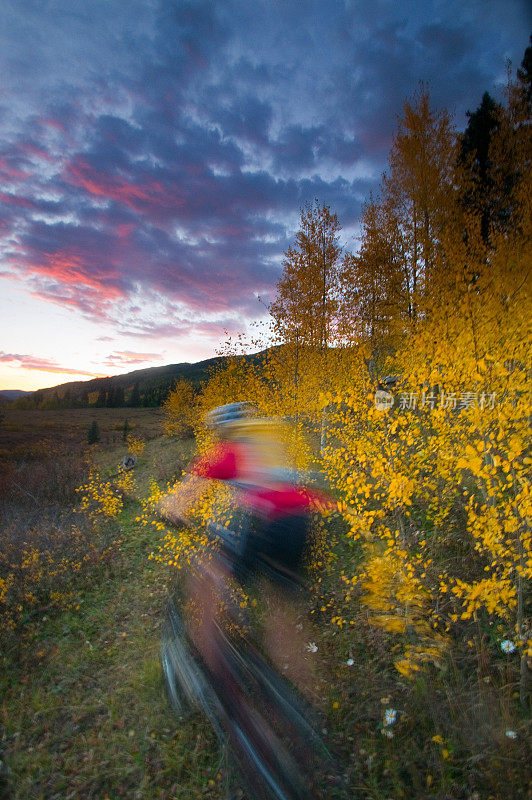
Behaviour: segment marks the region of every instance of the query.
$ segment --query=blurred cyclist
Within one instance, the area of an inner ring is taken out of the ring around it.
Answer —
[[[264,606],[264,646],[275,666],[286,674],[309,698],[314,699],[316,693],[311,670],[305,657],[306,631],[298,600],[304,580],[304,562],[310,534],[311,506],[315,500],[323,504],[324,496],[295,483],[299,476],[292,467],[281,438],[279,425],[271,420],[255,417],[251,404],[241,402],[224,405],[209,412],[205,421],[217,440],[206,452],[192,463],[185,483],[180,485],[178,494],[165,498],[160,505],[161,512],[173,520],[186,520],[188,510],[202,494],[208,482],[215,480],[228,482],[237,489],[237,503],[248,512],[250,521],[245,530],[239,559],[231,571],[216,559],[206,566],[202,573],[201,586],[192,589],[201,611],[197,624],[191,635],[210,669],[216,672],[215,628],[220,596],[231,577],[244,584],[254,575],[259,578],[261,602]]]

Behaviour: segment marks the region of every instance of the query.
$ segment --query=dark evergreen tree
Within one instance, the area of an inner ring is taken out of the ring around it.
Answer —
[[[130,397],[129,402],[130,407],[139,407],[141,404],[141,398],[139,388],[139,384],[140,383],[136,382],[133,387]]]
[[[466,177],[466,184],[463,197],[465,205],[481,215],[481,231],[484,242],[489,243],[490,230],[498,213],[498,204],[494,191],[494,183],[492,172],[493,165],[490,156],[490,149],[494,136],[499,129],[503,111],[502,106],[494,101],[487,91],[485,92],[479,107],[475,112],[467,112],[469,122],[460,142],[459,163],[463,167]]]
[[[125,400],[124,388],[120,386],[116,386],[114,394],[114,407],[123,407],[126,405]]]
[[[99,408],[105,407],[106,403],[106,392],[104,388],[100,388],[98,392],[98,396],[95,403],[95,406]]]
[[[530,45],[526,48],[520,69],[518,69],[517,74],[523,97],[528,109],[529,117],[532,113],[532,34],[530,37]]]
[[[42,407],[45,398],[45,394],[44,390],[37,390],[33,395],[32,399],[34,403],[34,408],[38,408]]]
[[[89,428],[87,438],[88,444],[92,444],[97,443],[100,439],[99,427],[97,421],[94,419]]]

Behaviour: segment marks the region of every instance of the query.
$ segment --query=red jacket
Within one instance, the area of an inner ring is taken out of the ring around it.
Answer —
[[[317,503],[322,505],[330,503],[325,496],[312,490],[306,489],[281,480],[267,479],[267,471],[262,473],[250,461],[250,454],[245,444],[238,442],[224,442],[217,445],[195,461],[190,469],[191,474],[210,479],[239,482],[244,489],[244,501],[254,512],[269,518],[276,518],[280,516],[308,511],[310,507]]]

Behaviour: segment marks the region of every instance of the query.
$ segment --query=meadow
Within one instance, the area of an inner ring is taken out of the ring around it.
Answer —
[[[102,445],[108,446],[118,443],[121,439],[124,423],[127,419],[132,432],[138,433],[141,438],[153,438],[160,435],[162,412],[157,408],[111,408],[107,409],[89,408],[80,408],[49,410],[25,410],[7,407],[3,411],[5,417],[0,428],[0,457],[3,462],[20,458],[29,458],[37,445],[44,447],[46,442],[51,442],[55,445],[70,446],[73,452],[81,452],[87,441],[88,430],[93,421],[97,421],[100,431]]]
[[[87,483],[91,467],[113,476],[129,445],[122,440],[124,418],[128,417],[132,434],[146,442],[139,477],[170,477],[182,468],[187,446],[161,440],[160,412],[156,409],[78,410],[62,411],[7,411],[0,429],[2,455],[0,460],[2,531],[0,570],[2,730],[0,744],[0,795],[13,798],[172,797],[176,786],[190,786],[190,796],[199,796],[213,742],[196,721],[185,733],[177,730],[163,695],[158,656],[158,629],[168,576],[153,568],[147,557],[154,541],[136,529],[133,519],[138,510],[135,495],[123,500],[119,520],[103,515],[94,526],[87,514],[73,511],[79,504],[78,487]],[[98,422],[102,441],[88,449],[87,431],[94,418]]]
[[[227,765],[208,726],[200,717],[182,723],[173,717],[164,694],[158,653],[160,623],[166,597],[177,573],[166,563],[148,558],[159,546],[164,549],[164,533],[139,521],[154,481],[163,486],[177,478],[193,453],[195,442],[163,435],[159,409],[101,409],[48,412],[7,412],[0,429],[2,497],[2,547],[0,553],[1,664],[2,714],[0,784],[4,796],[13,800],[112,800],[122,797],[138,800],[194,800],[226,797]],[[363,589],[346,582],[365,562],[363,542],[351,536],[342,514],[331,514],[320,525],[324,542],[307,611],[313,646],[309,652],[319,676],[325,735],[338,764],[337,780],[323,796],[333,800],[407,798],[474,800],[530,797],[530,716],[519,706],[519,659],[499,646],[504,633],[479,620],[475,638],[467,622],[441,657],[408,679],[395,667],[399,651],[415,640],[415,631],[394,632],[375,624],[375,613],[366,603]],[[123,483],[116,467],[128,450],[137,448],[138,464]],[[100,443],[87,447],[87,430],[95,417],[101,432]],[[125,415],[131,425],[129,442],[122,440]]]

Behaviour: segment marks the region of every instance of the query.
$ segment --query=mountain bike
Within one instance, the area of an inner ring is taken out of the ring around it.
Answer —
[[[208,719],[238,772],[240,782],[250,800],[302,800],[320,796],[320,784],[333,767],[331,757],[320,735],[321,724],[316,713],[291,684],[271,666],[256,646],[238,603],[225,602],[224,621],[215,625],[217,664],[215,672],[207,666],[194,644],[187,630],[185,607],[187,599],[183,581],[168,601],[161,640],[161,661],[168,698],[175,713],[181,718],[197,712],[203,713]],[[212,523],[207,528],[208,538],[216,544],[214,558],[224,559],[228,564],[239,555],[239,539],[223,526]]]

